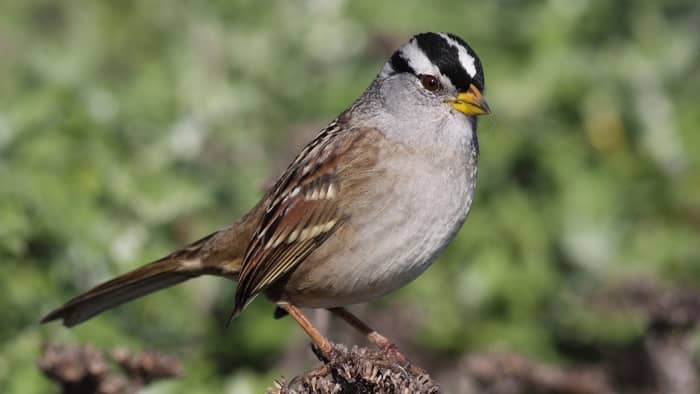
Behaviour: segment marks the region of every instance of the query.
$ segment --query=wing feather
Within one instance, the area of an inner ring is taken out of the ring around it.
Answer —
[[[330,129],[320,135],[302,151],[299,157],[287,170],[268,197],[265,212],[243,260],[232,318],[238,313],[257,295],[294,268],[327,239],[342,220],[337,200],[340,190],[340,184],[337,174],[338,157],[348,148],[342,144],[337,144],[337,139],[330,139]]]
[[[376,162],[378,146],[383,142],[383,135],[375,129],[346,129],[342,115],[340,120],[333,123],[304,148],[264,200],[263,214],[242,261],[232,318],[236,315],[258,294],[292,271],[335,232],[350,217],[344,210],[348,201],[354,201],[365,189],[367,180],[377,176]]]

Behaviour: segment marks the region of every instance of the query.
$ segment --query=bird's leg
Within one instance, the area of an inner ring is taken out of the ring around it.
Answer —
[[[331,344],[312,324],[299,308],[289,303],[279,303],[278,307],[284,310],[288,314],[297,322],[310,338],[323,356],[329,359],[333,349]]]
[[[385,337],[369,326],[349,311],[342,307],[338,307],[336,308],[331,308],[328,310],[342,319],[365,336],[368,340],[377,346],[383,351],[390,354],[403,362],[407,361],[406,357],[401,354],[395,344],[394,344]]]

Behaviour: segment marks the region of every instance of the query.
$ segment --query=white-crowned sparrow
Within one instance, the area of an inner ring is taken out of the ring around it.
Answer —
[[[368,336],[371,341],[385,348],[392,346],[388,341],[345,310],[343,306],[369,301],[405,285],[424,271],[456,234],[467,216],[475,189],[478,153],[475,116],[490,113],[482,96],[484,81],[482,66],[474,51],[458,36],[442,33],[423,33],[413,37],[394,53],[359,99],[318,134],[298,155],[274,186],[251,211],[238,221],[156,261],[104,283],[77,297],[47,315],[41,322],[62,319],[65,326],[73,326],[107,309],[154,291],[205,274],[222,276],[238,281],[232,318],[260,293],[264,293],[302,326],[323,353],[331,350],[330,344],[306,319],[297,307],[328,308]]]

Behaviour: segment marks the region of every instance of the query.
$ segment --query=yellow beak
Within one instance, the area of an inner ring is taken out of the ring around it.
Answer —
[[[490,114],[491,112],[490,108],[478,88],[471,84],[468,91],[458,94],[456,98],[448,101],[452,107],[468,116],[474,116]]]

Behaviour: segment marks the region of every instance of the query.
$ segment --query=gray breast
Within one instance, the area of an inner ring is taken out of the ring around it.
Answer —
[[[476,177],[476,149],[469,134],[463,145],[447,149],[443,146],[424,146],[405,150],[399,154],[392,152],[380,161],[385,179],[377,180],[376,188],[370,192],[373,203],[369,209],[352,216],[343,232],[344,236],[332,237],[311,256],[309,264],[303,264],[301,275],[294,275],[296,283],[290,283],[286,297],[298,305],[308,307],[333,307],[369,301],[405,285],[423,272],[453,238],[465,220],[473,199]]]

